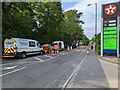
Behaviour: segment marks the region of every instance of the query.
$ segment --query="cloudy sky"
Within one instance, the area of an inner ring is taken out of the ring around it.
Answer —
[[[98,30],[97,33],[100,33],[101,31],[101,6],[102,4],[106,4],[120,1],[118,0],[62,0],[62,7],[64,11],[70,10],[71,9],[75,9],[79,11],[77,12],[83,12],[83,16],[81,18],[85,23],[83,26],[84,32],[86,36],[90,39],[94,36],[94,34],[95,28],[94,30],[95,22],[95,3],[97,3],[97,9],[98,13],[97,11],[98,17],[97,15],[98,20],[97,29]],[[91,6],[87,6],[88,4],[92,4]]]

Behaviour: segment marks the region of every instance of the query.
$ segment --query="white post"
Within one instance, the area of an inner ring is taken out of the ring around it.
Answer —
[[[119,34],[120,24],[119,26],[120,22],[120,17],[118,15],[117,20],[117,56],[119,59]]]
[[[103,19],[102,17],[101,24],[101,56],[103,56]]]
[[[71,49],[72,51],[72,47],[71,45]]]

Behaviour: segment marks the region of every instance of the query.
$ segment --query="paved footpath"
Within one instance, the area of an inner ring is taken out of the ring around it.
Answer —
[[[106,76],[99,60],[96,54],[95,56],[94,53],[90,53],[92,54],[88,55],[84,61],[79,69],[79,70],[72,79],[68,85],[67,88],[110,88],[109,85],[108,81],[107,80]]]
[[[102,66],[106,75],[108,81],[110,86],[110,88],[118,88],[118,71],[119,67],[118,69],[118,64],[106,61],[106,60],[99,59]]]

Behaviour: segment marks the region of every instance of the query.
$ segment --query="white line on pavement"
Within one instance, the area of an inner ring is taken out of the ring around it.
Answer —
[[[13,71],[0,75],[0,77],[13,73],[24,69],[27,67],[22,67],[24,68],[17,69]]]
[[[81,65],[86,58],[88,56],[86,55],[83,60],[82,60],[78,66],[69,77],[63,85],[62,88],[62,90],[64,90],[64,88],[68,85],[70,81],[78,71],[79,69],[80,71]]]
[[[2,70],[6,70],[7,68],[7,70],[12,69],[17,67],[18,65],[15,66],[7,67],[2,68]]]
[[[36,57],[34,58],[40,61],[41,62],[45,62],[41,59]]]

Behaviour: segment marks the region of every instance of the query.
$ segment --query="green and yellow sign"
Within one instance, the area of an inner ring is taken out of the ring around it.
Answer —
[[[104,34],[117,34],[117,27],[104,27]]]
[[[117,35],[104,35],[104,40],[103,38],[104,44],[103,46],[105,47],[102,49],[109,50],[117,50]]]

